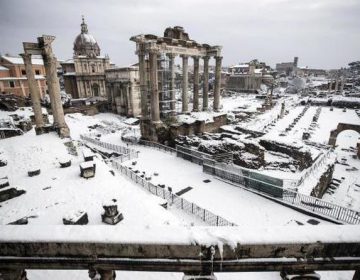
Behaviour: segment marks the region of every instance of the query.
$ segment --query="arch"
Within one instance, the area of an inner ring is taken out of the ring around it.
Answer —
[[[328,144],[334,147],[335,147],[338,134],[343,131],[348,130],[353,130],[359,133],[360,133],[360,125],[343,123],[339,123],[336,129],[331,131],[330,134],[330,136]]]
[[[92,90],[93,96],[100,96],[100,88],[98,84],[97,83],[93,83],[95,84],[92,84],[91,88]]]

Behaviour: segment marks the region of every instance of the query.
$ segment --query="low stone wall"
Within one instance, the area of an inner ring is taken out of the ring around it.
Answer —
[[[141,120],[140,124],[142,139],[155,142],[166,143],[173,147],[174,147],[175,143],[175,139],[179,136],[186,136],[199,134],[206,133],[214,133],[220,131],[220,127],[227,124],[227,114],[216,116],[213,117],[213,122],[206,122],[202,120],[198,120],[192,123],[182,123],[172,124],[168,126],[163,123],[155,124],[148,120]]]
[[[311,196],[319,198],[323,198],[322,197],[326,191],[332,179],[334,169],[334,165],[330,165],[327,170],[323,173],[319,180],[319,181],[312,191],[311,194]]]
[[[313,163],[313,161],[310,153],[301,151],[295,147],[290,146],[280,143],[274,142],[276,141],[264,140],[260,140],[260,145],[264,147],[266,150],[283,153],[288,155],[290,156],[299,162],[299,166],[300,170],[306,169],[306,168],[310,167]]]

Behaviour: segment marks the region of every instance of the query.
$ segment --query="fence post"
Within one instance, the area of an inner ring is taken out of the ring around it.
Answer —
[[[192,214],[195,212],[193,211],[194,209],[194,204],[192,203],[191,202],[192,208]]]
[[[203,219],[205,222],[205,211],[207,210],[203,209]]]
[[[183,198],[181,198],[181,209],[183,209]]]
[[[220,225],[219,224],[219,216],[217,216],[216,222],[216,226]]]
[[[163,189],[163,197],[165,200],[165,189]]]
[[[157,189],[158,191],[158,186],[155,186],[155,192],[158,197],[158,192]]]

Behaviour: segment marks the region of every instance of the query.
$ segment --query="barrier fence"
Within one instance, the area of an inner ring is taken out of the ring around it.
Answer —
[[[207,159],[204,163],[203,168],[204,172],[212,174],[225,180],[255,191],[291,205],[297,206],[315,213],[325,216],[342,223],[355,224],[360,224],[360,212],[324,201],[315,197],[302,194],[282,187],[276,184],[276,180],[279,180],[268,176],[266,183],[263,174],[260,181],[257,173],[238,169],[235,173],[231,166],[215,162]],[[274,181],[270,184],[270,178]]]
[[[173,154],[203,166],[203,171],[228,181],[268,196],[278,200],[330,218],[337,221],[350,224],[360,224],[360,212],[324,201],[315,197],[302,194],[285,187],[285,180],[280,179],[269,176],[243,168],[224,163],[219,163],[212,159],[210,155],[184,147],[178,146],[174,149],[161,144],[140,140],[140,144],[155,148]],[[117,158],[117,161],[113,161],[113,165],[124,174],[125,174],[137,183],[148,189],[152,193],[163,198],[172,203],[177,207],[189,213],[196,215],[211,225],[229,226],[234,224],[217,215],[190,202],[158,186],[154,185],[132,171],[121,165],[118,161],[123,162],[137,157],[137,153],[135,150],[126,148],[122,146],[102,142],[82,135],[81,139],[102,147],[116,151],[123,151],[127,152]],[[330,152],[330,151],[320,157],[315,164],[318,166],[324,163]]]
[[[153,142],[144,140],[139,140],[139,144],[154,148],[159,150],[163,150],[163,151],[171,153],[171,154],[176,153],[176,149],[172,148],[168,146]]]
[[[146,180],[143,175],[139,175],[132,170],[122,165],[118,162],[115,159],[112,163],[113,167],[118,170],[123,174],[124,174],[128,177],[133,181],[147,190],[151,193],[165,200],[170,204],[190,214],[194,215],[198,217],[208,224],[212,226],[235,226],[235,224],[228,221],[220,216],[216,215],[210,211],[184,199],[171,192],[167,190],[163,187],[157,186]]]
[[[95,139],[88,136],[82,135],[80,135],[80,139],[89,142],[93,144],[107,149],[112,150],[119,153],[120,154],[128,154],[132,153],[133,154],[137,153],[135,150],[122,146],[110,143],[103,142]]]

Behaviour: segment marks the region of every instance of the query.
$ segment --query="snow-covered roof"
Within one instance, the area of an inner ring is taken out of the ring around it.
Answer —
[[[9,69],[5,67],[0,65],[0,71],[8,71]]]
[[[0,80],[27,80],[27,77],[23,76],[25,77],[4,77],[0,78]],[[35,75],[35,79],[38,80],[42,80],[46,78],[42,75]]]
[[[23,65],[24,63],[23,59],[20,57],[2,56],[0,57],[8,61],[13,64],[19,65]],[[32,57],[32,64],[35,65],[44,65],[43,60],[42,58],[34,57]]]
[[[73,64],[74,62],[74,60],[73,59],[69,59],[65,61],[60,62],[62,63],[60,64]]]
[[[234,65],[229,68],[245,68],[249,67],[249,64],[236,64],[238,65]]]

